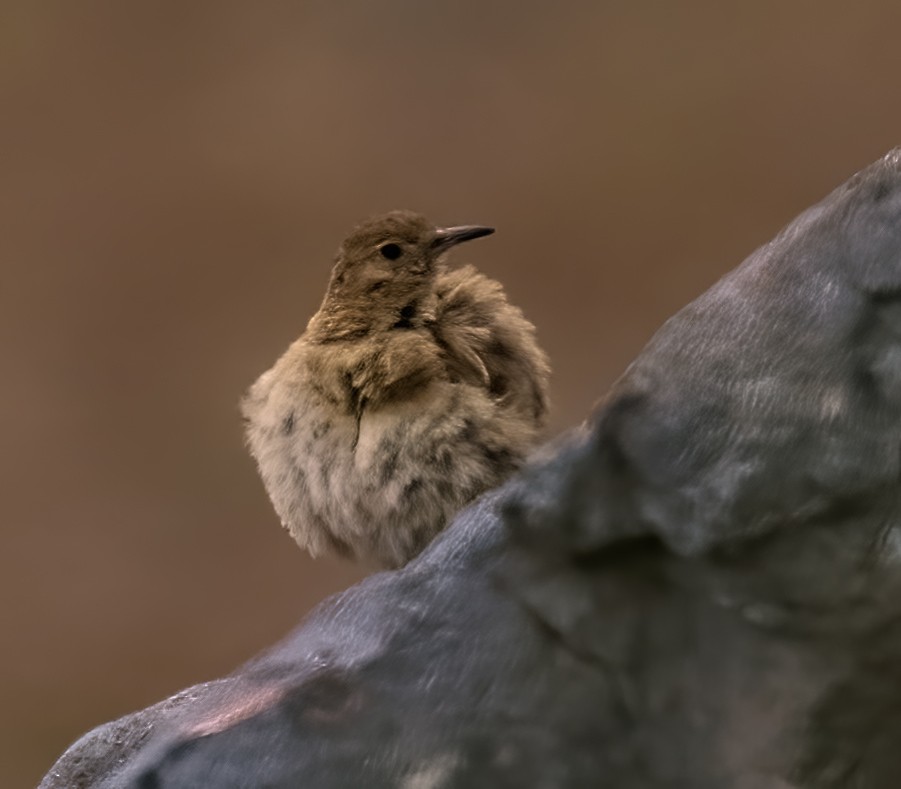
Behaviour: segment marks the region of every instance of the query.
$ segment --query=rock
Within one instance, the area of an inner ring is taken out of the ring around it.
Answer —
[[[416,560],[401,571],[379,574],[327,601],[291,636],[235,673],[88,733],[64,754],[40,787],[221,787],[470,787],[765,788],[895,787],[901,769],[901,626],[901,536],[901,151],[892,151],[806,212],[729,275],[664,325],[587,423],[545,458],[468,509]]]

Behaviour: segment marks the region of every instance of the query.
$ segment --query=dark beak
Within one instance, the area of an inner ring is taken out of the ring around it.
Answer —
[[[460,226],[438,229],[431,244],[432,249],[439,254],[460,243],[466,241],[489,235],[495,232],[494,228],[475,225]]]

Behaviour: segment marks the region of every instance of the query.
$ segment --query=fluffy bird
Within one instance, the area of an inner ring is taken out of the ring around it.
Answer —
[[[464,505],[512,474],[534,446],[547,414],[548,361],[536,342],[534,326],[508,301],[501,285],[468,266],[448,270],[444,253],[459,243],[491,234],[494,229],[480,226],[436,227],[419,214],[398,210],[360,224],[340,246],[324,299],[299,339],[254,383],[242,401],[247,441],[275,510],[296,542],[315,556],[329,552],[386,568],[400,567],[417,555]]]

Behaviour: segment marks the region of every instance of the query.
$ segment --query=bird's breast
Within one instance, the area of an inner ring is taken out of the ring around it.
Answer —
[[[455,386],[442,380],[421,388],[414,396],[395,400],[372,409],[364,409],[361,415],[356,446],[354,452],[354,465],[357,470],[364,473],[384,466],[392,457],[405,451],[408,445],[417,443],[425,434],[433,434],[447,416],[452,404]]]

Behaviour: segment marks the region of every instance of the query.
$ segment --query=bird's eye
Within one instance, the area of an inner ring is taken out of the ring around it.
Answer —
[[[379,248],[380,254],[385,258],[392,261],[396,260],[402,255],[402,249],[398,244],[392,243],[386,243]]]

